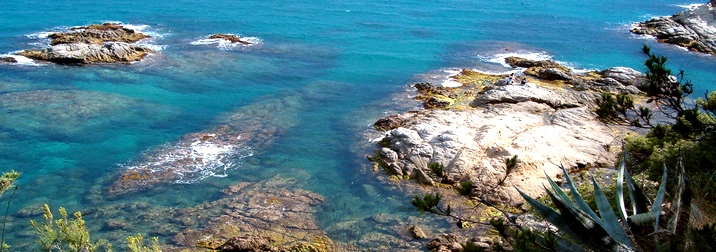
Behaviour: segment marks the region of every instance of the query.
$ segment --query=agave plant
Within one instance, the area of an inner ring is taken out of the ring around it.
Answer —
[[[551,190],[544,188],[559,212],[537,201],[518,189],[523,198],[542,216],[559,230],[562,235],[561,244],[572,242],[589,250],[604,251],[640,251],[639,247],[635,241],[633,230],[652,226],[655,233],[660,231],[659,217],[664,199],[667,175],[667,168],[664,164],[664,172],[657,192],[650,209],[647,206],[647,199],[642,190],[625,169],[626,151],[622,156],[622,161],[617,169],[616,196],[618,215],[613,209],[606,196],[594,178],[591,179],[594,187],[594,194],[598,214],[590,208],[584,199],[577,190],[566,169],[562,167],[571,196],[571,198],[547,175]],[[685,182],[683,175],[683,165],[679,164],[679,170],[677,192],[674,201],[674,218],[684,218],[680,211]],[[669,222],[667,229],[672,233],[676,228],[677,220]],[[629,199],[625,199],[624,187],[625,177]],[[654,236],[654,247],[659,248],[658,236]],[[627,200],[632,208],[627,212]]]

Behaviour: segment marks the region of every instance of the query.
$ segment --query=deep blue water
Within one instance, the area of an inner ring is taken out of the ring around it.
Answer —
[[[4,1],[0,5],[0,55],[45,44],[38,34],[93,23],[112,21],[139,26],[154,37],[151,44],[160,51],[139,64],[110,66],[0,65],[0,165],[0,169],[21,171],[20,187],[12,202],[11,213],[41,203],[67,207],[71,211],[96,208],[119,202],[147,201],[160,206],[185,207],[218,197],[222,188],[240,181],[259,181],[278,175],[300,178],[302,187],[326,196],[332,213],[319,214],[319,221],[326,228],[340,218],[361,218],[381,213],[418,214],[404,211],[410,198],[375,181],[372,174],[367,173],[361,134],[386,111],[402,110],[391,99],[421,74],[445,68],[500,68],[488,60],[501,53],[540,54],[579,69],[600,69],[624,65],[643,71],[641,44],[652,46],[655,53],[666,55],[672,68],[685,70],[699,93],[716,88],[716,57],[692,53],[628,33],[628,24],[652,17],[673,14],[694,3],[674,0],[604,1],[529,0],[513,1],[184,1],[62,1]],[[183,135],[220,125],[232,112],[251,106],[284,98],[297,99],[300,105],[286,113],[277,113],[273,126],[285,130],[247,160],[239,160],[226,177],[212,177],[187,185],[171,185],[110,200],[92,198],[127,165],[147,151],[175,141]],[[228,48],[191,44],[213,33],[232,33],[261,39],[260,46]],[[13,217],[6,238],[22,247],[35,239],[27,234],[27,219]],[[44,100],[27,100],[26,94],[45,94]],[[345,234],[330,233],[336,239],[346,239]]]

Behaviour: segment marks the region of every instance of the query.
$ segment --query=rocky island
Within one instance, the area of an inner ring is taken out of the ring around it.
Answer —
[[[154,50],[134,43],[149,36],[124,27],[118,24],[105,23],[73,28],[67,32],[53,33],[48,36],[52,39],[50,48],[25,50],[16,54],[32,59],[51,62],[61,64],[77,64],[82,65],[96,63],[129,63],[141,60]]]
[[[647,21],[635,24],[631,32],[638,34],[643,34],[655,36],[658,41],[678,45],[689,49],[687,50],[716,55],[716,0],[711,0],[710,2],[693,9],[686,10],[670,16],[654,18]]]

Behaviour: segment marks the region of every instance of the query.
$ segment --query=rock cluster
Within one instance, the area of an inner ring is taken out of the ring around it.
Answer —
[[[463,182],[471,182],[470,194],[498,204],[519,205],[522,201],[514,186],[534,196],[540,195],[543,191],[542,185],[546,183],[545,174],[558,178],[560,164],[572,170],[593,167],[608,167],[614,163],[616,154],[609,147],[618,145],[622,132],[598,121],[592,111],[594,98],[605,88],[598,83],[607,82],[616,91],[639,92],[634,84],[639,83],[641,74],[631,69],[617,68],[581,75],[574,74],[566,68],[552,62],[542,62],[519,59],[510,59],[514,65],[528,68],[523,72],[530,81],[524,85],[492,85],[484,88],[471,99],[465,99],[470,105],[465,109],[429,109],[391,116],[380,121],[377,128],[386,130],[377,157],[373,157],[394,179],[411,178],[427,185],[444,184],[458,186]],[[553,69],[568,78],[565,79],[544,79],[534,76],[546,69]],[[516,167],[508,167],[506,160],[516,156],[519,160]],[[465,94],[464,89],[475,89],[468,86],[456,89],[455,93]],[[584,87],[583,91],[576,91],[574,87]]]
[[[711,0],[710,2],[698,7],[694,9],[686,10],[671,16],[655,18],[647,21],[635,24],[631,32],[638,34],[645,34],[655,36],[658,41],[678,45],[687,48],[688,50],[716,55],[716,0]]]
[[[84,27],[73,28],[70,32],[55,33],[48,36],[52,39],[51,47],[43,49],[24,50],[17,54],[31,59],[48,61],[60,64],[80,64],[103,63],[130,63],[140,60],[153,51],[149,48],[134,44],[133,43],[149,36],[143,34],[116,24],[105,23],[101,25],[97,24]]]

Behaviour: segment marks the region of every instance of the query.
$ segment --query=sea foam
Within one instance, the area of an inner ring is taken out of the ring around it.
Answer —
[[[191,45],[216,45],[218,49],[225,50],[233,50],[233,49],[249,47],[262,44],[263,40],[257,37],[244,37],[237,35],[243,41],[249,42],[250,44],[237,43],[233,43],[227,40],[223,39],[215,39],[203,38],[190,42]],[[233,34],[226,34],[229,35],[235,35]]]

